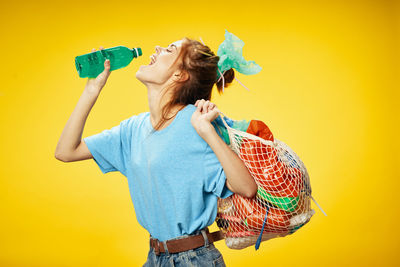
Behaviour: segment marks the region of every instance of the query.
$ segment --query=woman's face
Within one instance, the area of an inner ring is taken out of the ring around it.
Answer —
[[[166,47],[162,47],[158,46],[155,47],[155,52],[150,58],[150,63],[147,65],[141,65],[139,69],[136,73],[136,78],[146,85],[150,83],[162,85],[166,84],[170,79],[174,77],[176,73],[179,73],[178,68],[179,62],[173,65],[173,63],[176,59],[180,51],[183,40],[179,40],[170,44]]]

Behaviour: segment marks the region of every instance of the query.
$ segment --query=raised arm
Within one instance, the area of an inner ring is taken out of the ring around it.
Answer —
[[[104,63],[105,70],[95,78],[89,78],[82,94],[76,106],[67,122],[59,139],[55,152],[55,158],[61,161],[67,162],[83,160],[93,158],[87,146],[82,140],[82,135],[86,120],[101,91],[105,84],[110,74],[110,63],[107,59]],[[94,48],[92,52],[96,51]],[[104,49],[101,46],[100,49]]]

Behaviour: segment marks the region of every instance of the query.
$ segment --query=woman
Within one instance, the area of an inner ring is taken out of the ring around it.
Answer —
[[[222,86],[222,79],[217,81],[217,65],[219,58],[206,46],[197,41],[186,37],[171,44],[165,48],[156,46],[149,65],[141,65],[135,76],[147,87],[149,111],[135,115],[123,121],[117,126],[81,140],[84,124],[91,109],[110,75],[110,61],[105,61],[104,70],[98,77],[89,79],[76,107],[63,130],[56,149],[55,158],[65,162],[69,162],[93,158],[103,173],[119,171],[127,177],[131,196],[138,221],[150,234],[150,248],[145,266],[186,266],[192,264],[196,266],[225,266],[222,256],[212,243],[219,238],[208,232],[208,226],[214,222],[217,211],[217,199],[230,196],[233,192],[246,197],[254,197],[258,187],[244,164],[220,137],[212,123],[219,115],[217,107],[209,101],[214,83],[220,93]],[[231,69],[224,73],[225,83],[231,83],[235,72]]]

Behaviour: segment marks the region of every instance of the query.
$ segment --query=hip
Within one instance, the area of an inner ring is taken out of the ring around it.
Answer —
[[[219,267],[226,266],[222,255],[218,249],[213,244],[209,244],[207,247],[203,246],[195,249],[177,253],[161,253],[157,256],[153,248],[150,248],[148,255],[147,260],[143,267],[150,267],[161,266],[165,267],[192,266],[199,266],[210,267],[214,266]]]
[[[153,238],[150,238],[150,248],[146,262],[143,266],[145,267],[156,266],[225,266],[224,260],[221,253],[215,246],[213,242],[220,240],[220,236],[215,232],[210,234],[207,227],[205,229],[197,231],[190,235],[186,235],[162,242],[158,242],[156,246]],[[184,247],[185,242],[187,246],[185,250]],[[175,243],[175,247],[171,246]],[[192,244],[197,243],[197,246]],[[191,247],[194,249],[187,249]]]

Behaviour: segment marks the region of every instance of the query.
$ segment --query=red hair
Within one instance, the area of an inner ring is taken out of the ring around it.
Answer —
[[[220,95],[222,91],[222,78],[217,82],[218,63],[219,57],[213,53],[209,47],[199,42],[199,41],[184,37],[183,40],[180,52],[177,57],[172,66],[180,62],[178,68],[182,73],[183,78],[171,84],[169,88],[165,88],[164,94],[168,91],[170,91],[171,98],[169,102],[164,105],[162,109],[161,119],[153,129],[157,130],[168,120],[174,117],[176,114],[169,118],[164,117],[176,106],[181,106],[183,107],[189,104],[194,104],[199,99],[210,100],[213,86],[215,82]],[[235,75],[233,69],[228,69],[224,74],[225,83],[224,87],[226,88],[233,80]]]

